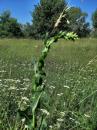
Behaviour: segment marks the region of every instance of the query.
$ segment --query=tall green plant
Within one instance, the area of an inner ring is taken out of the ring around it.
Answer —
[[[35,79],[34,84],[32,88],[32,94],[31,101],[31,105],[30,105],[32,113],[32,117],[29,124],[29,129],[34,130],[42,130],[46,129],[46,116],[50,114],[44,109],[39,108],[40,100],[45,90],[44,78],[46,75],[45,71],[44,70],[44,63],[46,58],[48,54],[52,44],[57,42],[58,40],[62,38],[68,40],[73,40],[73,42],[76,38],[77,40],[77,36],[76,34],[72,32],[68,33],[60,31],[59,33],[54,36],[50,38],[47,37],[49,37],[48,34],[44,42],[44,49],[43,49],[41,54],[39,60],[35,63],[34,68]],[[58,27],[61,22],[61,19],[66,16],[66,9],[64,9],[62,13],[61,13],[59,18],[55,24],[54,29],[52,30],[54,30]],[[37,114],[39,109],[41,109],[43,113],[46,113],[41,117],[37,118]]]

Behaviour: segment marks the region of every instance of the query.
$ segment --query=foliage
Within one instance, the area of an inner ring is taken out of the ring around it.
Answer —
[[[46,77],[45,81],[46,85],[45,89],[46,95],[44,92],[45,100],[41,99],[44,104],[41,103],[38,107],[43,109],[40,110],[38,116],[45,109],[50,113],[46,118],[48,126],[48,130],[65,130],[63,129],[81,130],[85,129],[86,130],[96,129],[97,125],[97,119],[96,121],[97,115],[97,75],[97,39],[80,39],[74,42],[60,39],[57,43],[53,45],[45,61],[44,65],[46,73]],[[37,57],[39,60],[40,53],[43,46],[43,41],[34,40],[16,39],[1,39],[0,42],[0,100],[0,114],[0,129],[3,130],[14,130],[14,126],[18,127],[21,122],[16,122],[16,113],[18,108],[21,101],[24,103],[26,102],[29,103],[28,99],[30,99],[32,87],[32,80],[34,80],[33,66],[31,62],[33,57]],[[24,121],[22,117],[21,121]],[[10,103],[10,108],[9,106]]]
[[[35,5],[35,9],[33,13],[32,12],[33,21],[32,19],[33,27],[33,36],[36,38],[44,38],[46,33],[47,33],[47,32],[51,34],[51,32],[53,29],[54,25],[60,14],[66,6],[67,5],[65,1],[63,0],[40,0],[40,2],[36,7]],[[61,30],[66,30],[68,29],[66,21],[66,19],[62,21],[64,22],[62,23],[61,23],[57,31],[58,33]]]
[[[88,36],[90,32],[89,23],[86,22],[86,19],[87,15],[84,11],[83,13],[80,8],[75,7],[71,7],[71,8],[68,13],[69,13],[70,24],[69,28],[70,26],[70,30],[75,31],[73,32],[78,33],[76,34],[80,37],[87,37]]]
[[[92,27],[91,36],[93,38],[97,38],[97,29],[93,29]]]
[[[41,38],[45,36],[46,32],[50,33],[53,28],[55,21],[58,17],[63,8],[67,6],[66,2],[60,0],[54,1],[56,0],[51,1],[53,2],[44,0],[43,1],[41,0],[39,4],[36,7],[35,5],[35,9],[33,13],[32,12],[33,21],[33,25],[32,23],[33,29],[33,36],[36,38]],[[57,29],[56,32],[61,30],[65,31],[69,32],[67,31],[72,31],[78,34],[79,37],[87,37],[89,35],[90,31],[89,23],[87,22],[86,21],[87,13],[83,12],[80,8],[75,7],[71,7],[67,13],[66,17],[62,19],[62,21],[60,25]],[[70,23],[69,25],[67,24],[66,19],[69,19]],[[54,31],[53,33],[55,33]]]
[[[95,10],[95,11],[92,15],[92,20],[93,28],[91,34],[92,37],[96,37],[97,39],[97,10]]]
[[[30,23],[26,23],[22,28],[24,36],[24,37],[28,38],[32,38],[33,36],[33,29],[31,24]]]
[[[92,18],[93,24],[94,29],[97,29],[97,10],[95,10],[96,11],[92,14]]]
[[[0,16],[0,37],[19,37],[23,36],[21,29],[21,26],[20,25],[15,18],[12,18],[11,15],[9,11],[7,11],[3,12]]]

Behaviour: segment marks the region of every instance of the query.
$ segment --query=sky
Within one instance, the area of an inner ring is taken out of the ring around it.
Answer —
[[[27,22],[31,22],[32,16],[31,18],[31,13],[34,9],[34,5],[38,5],[36,4],[39,3],[39,0],[0,0],[0,13],[1,13],[5,10],[10,10],[13,17],[17,18],[19,22],[25,24]],[[91,17],[92,13],[96,10],[94,9],[97,9],[97,0],[67,0],[67,1],[70,6],[74,6],[79,7],[84,11],[88,13],[88,16],[87,21],[91,22]]]

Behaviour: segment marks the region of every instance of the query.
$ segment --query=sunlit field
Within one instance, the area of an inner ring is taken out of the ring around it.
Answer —
[[[48,126],[48,130],[97,130],[97,39],[80,39],[73,42],[61,40],[57,43],[53,45],[45,62],[46,78],[45,80],[46,86],[45,90],[47,93],[44,100],[46,106],[49,113],[47,120]],[[36,58],[37,61],[43,47],[43,41],[34,40],[28,39],[4,39],[0,41],[0,130],[16,130],[15,128],[17,125],[17,111],[19,107],[23,107],[28,105],[30,100],[31,92],[31,88],[33,84],[33,64]],[[41,109],[45,105],[41,103]],[[20,102],[24,101],[25,103]]]

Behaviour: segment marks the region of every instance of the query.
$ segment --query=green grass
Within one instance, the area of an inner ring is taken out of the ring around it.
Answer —
[[[47,110],[51,113],[47,119],[48,125],[48,130],[96,130],[97,128],[97,39],[80,39],[75,42],[61,40],[57,43],[53,45],[46,60],[45,67],[47,73],[46,82],[46,87],[47,95],[45,95],[45,105],[47,106]],[[41,41],[25,39],[2,39],[0,42],[0,100],[0,114],[0,126],[0,130],[11,130],[10,127],[15,126],[16,120],[16,113],[21,101],[22,97],[26,97],[29,98],[31,94],[31,89],[33,78],[33,60],[38,58],[41,52],[43,46],[43,42]],[[43,107],[41,103],[42,108]]]

